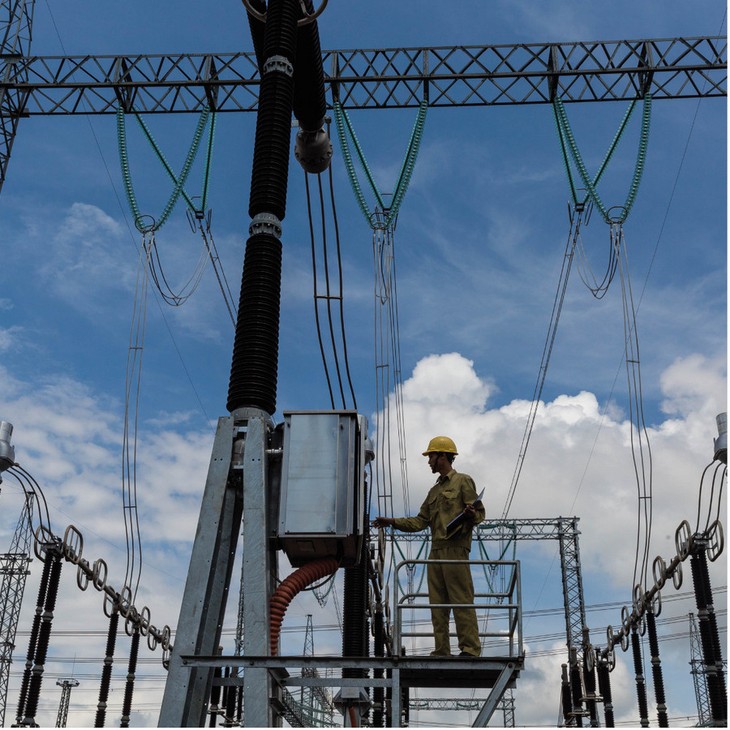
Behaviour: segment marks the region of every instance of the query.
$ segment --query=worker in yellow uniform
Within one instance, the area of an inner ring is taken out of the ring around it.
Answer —
[[[474,482],[470,476],[456,472],[452,464],[458,452],[452,439],[445,436],[437,436],[431,440],[423,455],[428,457],[428,463],[433,473],[439,475],[436,483],[430,490],[416,517],[395,518],[379,516],[371,523],[378,528],[389,526],[401,531],[415,532],[431,527],[432,544],[429,560],[468,561],[471,546],[472,528],[486,517],[484,508],[477,495]],[[429,602],[433,604],[474,604],[474,589],[469,563],[459,562],[452,565],[445,563],[428,563],[428,580]],[[478,657],[481,652],[476,611],[472,606],[453,609],[460,655]],[[435,642],[434,656],[451,656],[449,633],[450,608],[432,608],[431,613]],[[460,525],[447,531],[447,525],[460,515],[464,515]]]

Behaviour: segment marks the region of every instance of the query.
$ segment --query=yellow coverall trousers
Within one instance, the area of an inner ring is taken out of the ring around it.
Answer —
[[[430,604],[473,604],[474,590],[469,563],[456,563],[452,565],[445,563],[433,563],[428,565],[427,578]],[[473,656],[480,656],[481,646],[478,634],[478,625],[474,605],[466,608],[453,608],[459,650]],[[432,655],[439,656],[450,655],[449,620],[451,608],[431,608],[432,623],[435,637],[435,649]],[[465,547],[443,547],[431,549],[429,560],[469,560],[469,550]]]

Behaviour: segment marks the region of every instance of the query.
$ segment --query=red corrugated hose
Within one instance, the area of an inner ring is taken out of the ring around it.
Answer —
[[[278,652],[278,640],[284,615],[293,598],[302,590],[315,581],[335,572],[340,564],[335,558],[330,557],[316,560],[301,567],[282,581],[272,595],[270,602],[270,644],[271,656],[276,656]]]

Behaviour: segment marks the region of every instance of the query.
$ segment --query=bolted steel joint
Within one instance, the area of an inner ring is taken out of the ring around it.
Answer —
[[[252,220],[249,227],[249,235],[252,236],[263,233],[271,235],[280,240],[282,235],[282,227],[281,220],[276,216],[270,213],[258,213]]]
[[[262,70],[264,75],[268,73],[275,72],[281,73],[292,78],[294,74],[294,69],[292,64],[285,56],[279,55],[273,55],[266,60]]]

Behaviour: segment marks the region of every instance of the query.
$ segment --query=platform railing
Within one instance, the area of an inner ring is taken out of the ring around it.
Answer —
[[[414,614],[420,614],[416,623],[419,627],[430,624],[430,609],[435,608],[475,608],[483,657],[517,658],[523,656],[522,610],[520,570],[520,561],[488,560],[404,560],[397,564],[394,577],[395,615],[393,638],[394,643],[393,652],[396,656],[400,654],[403,639],[412,638],[419,640],[434,636],[433,632],[407,628]],[[474,604],[430,604],[427,592],[411,592],[402,590],[399,576],[402,571],[417,565],[443,564],[466,563],[470,566],[483,566],[496,572],[501,571],[499,582],[505,587],[499,590],[488,584],[484,590],[482,580],[475,581]],[[455,636],[455,632],[450,631],[450,636]]]

